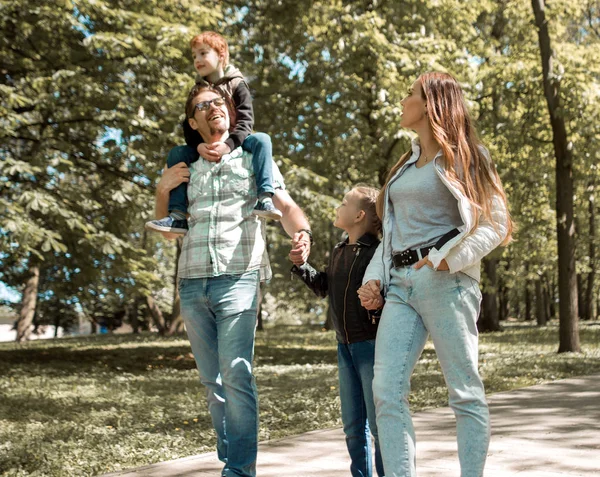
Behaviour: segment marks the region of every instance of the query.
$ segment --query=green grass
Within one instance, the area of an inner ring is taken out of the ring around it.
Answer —
[[[153,335],[129,336],[120,335],[32,342],[22,346],[9,343],[0,344],[0,476],[91,476],[213,450],[215,441],[188,341],[182,337],[161,338]],[[340,425],[335,340],[333,333],[309,327],[276,327],[257,334],[255,369],[259,388],[261,421],[260,440],[271,439]],[[582,324],[581,335],[583,353],[556,355],[558,332],[555,324],[544,329],[512,323],[505,332],[482,335],[480,346],[481,371],[489,394],[567,377],[600,372],[600,323]],[[433,349],[429,343],[413,377],[412,410],[447,405],[447,393]]]

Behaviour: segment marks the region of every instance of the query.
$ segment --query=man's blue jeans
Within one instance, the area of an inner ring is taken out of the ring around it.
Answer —
[[[209,412],[217,435],[217,451],[219,459],[226,464],[221,475],[229,477],[255,477],[258,436],[258,406],[256,386],[252,370],[255,331],[257,320],[257,298],[259,283],[259,271],[251,271],[239,276],[226,275],[212,278],[180,279],[179,288],[182,315],[200,376],[201,383],[206,387]]]
[[[255,133],[248,136],[242,145],[243,150],[252,153],[252,163],[257,190],[257,198],[264,194],[273,195],[274,193],[273,183],[272,146],[270,136],[264,133]],[[167,166],[171,167],[176,164],[182,162],[189,166],[200,158],[196,150],[188,146],[176,146],[169,151],[167,162]],[[187,183],[182,183],[170,192],[168,208],[169,212],[176,210],[187,214],[188,203],[187,198]]]
[[[386,477],[416,477],[415,434],[409,410],[410,377],[430,335],[449,391],[449,404],[456,417],[458,452],[462,477],[482,477],[490,438],[490,422],[483,384],[478,371],[478,334],[476,325],[481,297],[478,282],[463,273],[451,274],[447,271],[437,271],[425,266],[416,271],[413,267],[394,268],[391,272],[391,280],[377,334],[373,388],[379,435]]]
[[[374,358],[375,354],[375,340],[368,340],[349,344],[338,343],[338,361],[339,387],[343,427],[346,438],[346,443],[351,460],[351,477],[373,477],[371,446],[371,433],[375,443],[375,465],[378,477],[384,477],[383,464],[380,451],[372,389]]]

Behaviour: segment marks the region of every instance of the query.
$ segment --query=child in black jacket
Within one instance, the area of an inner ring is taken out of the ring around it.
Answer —
[[[375,442],[375,468],[379,477],[384,477],[376,424],[372,388],[375,343],[378,313],[369,312],[361,306],[357,291],[361,287],[363,275],[379,243],[378,235],[381,227],[375,208],[378,191],[370,187],[358,186],[347,193],[338,209],[333,225],[347,232],[348,239],[336,245],[332,252],[327,270],[321,273],[307,263],[292,268],[292,272],[298,275],[320,297],[329,296],[329,304],[338,343],[339,388],[342,418],[347,447],[351,460],[351,476],[356,477],[373,477],[370,430]]]

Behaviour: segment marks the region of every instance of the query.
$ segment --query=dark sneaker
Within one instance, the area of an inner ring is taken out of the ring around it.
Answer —
[[[145,228],[149,230],[161,232],[165,232],[178,234],[185,235],[189,231],[187,220],[176,220],[169,216],[162,219],[150,221],[145,224]]]
[[[258,201],[256,206],[253,210],[252,214],[261,217],[279,221],[283,215],[274,205],[271,198],[265,198]]]

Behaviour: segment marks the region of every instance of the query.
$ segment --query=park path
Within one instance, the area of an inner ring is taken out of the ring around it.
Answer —
[[[568,379],[488,396],[492,420],[492,439],[486,468],[485,477],[545,477],[600,476],[600,374]],[[259,477],[349,477],[349,464],[341,428],[311,432],[292,437],[260,443],[257,473]],[[417,466],[419,477],[459,477],[453,414],[448,407],[415,413],[415,423],[417,438]],[[107,474],[102,477],[218,477],[222,466],[213,452],[121,472]]]

